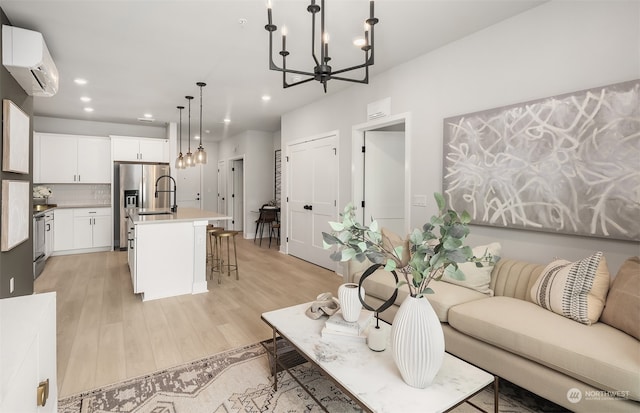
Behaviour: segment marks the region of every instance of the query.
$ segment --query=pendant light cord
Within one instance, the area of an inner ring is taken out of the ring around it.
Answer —
[[[179,110],[180,115],[179,130],[179,152],[181,155],[182,151],[182,147],[181,145],[182,139],[182,110],[185,108],[182,106],[177,106],[177,107]]]
[[[188,101],[188,116],[189,120],[188,125],[188,153],[191,153],[190,144],[190,140],[191,128],[190,130],[191,124],[191,101],[193,98],[193,96],[186,96],[186,98]]]

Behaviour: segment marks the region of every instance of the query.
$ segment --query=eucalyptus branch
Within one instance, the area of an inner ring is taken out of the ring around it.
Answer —
[[[472,220],[466,211],[461,214],[447,208],[444,198],[440,193],[434,194],[439,214],[431,217],[430,221],[423,225],[422,230],[416,229],[398,245],[394,245],[393,239],[378,228],[378,223],[374,220],[368,227],[356,222],[355,206],[348,204],[341,215],[342,222],[329,222],[333,232],[332,234],[323,233],[324,248],[337,248],[330,258],[339,261],[346,261],[356,258],[362,262],[365,257],[376,263],[384,263],[387,271],[401,271],[404,281],[397,282],[399,287],[406,283],[410,294],[414,297],[433,292],[428,287],[431,280],[440,280],[446,271],[458,279],[464,279],[464,275],[458,268],[459,263],[471,261],[480,266],[488,262],[493,262],[494,258],[486,253],[480,258],[474,257],[471,248],[463,245],[469,231],[467,224]]]

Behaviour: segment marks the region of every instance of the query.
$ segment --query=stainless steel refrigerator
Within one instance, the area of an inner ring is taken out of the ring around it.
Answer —
[[[131,208],[144,208],[157,209],[170,208],[170,192],[169,194],[171,180],[163,179],[158,182],[158,189],[155,185],[158,178],[164,175],[170,175],[170,169],[169,164],[146,164],[124,163],[114,163],[114,181],[116,186],[114,193],[116,197],[114,227],[114,246],[122,250],[127,249],[127,233],[128,227],[127,223],[128,215],[127,210]],[[155,197],[156,189],[160,191]]]

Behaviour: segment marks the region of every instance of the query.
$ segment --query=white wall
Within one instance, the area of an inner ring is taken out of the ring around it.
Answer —
[[[244,234],[245,238],[252,238],[255,233],[254,223],[258,216],[258,209],[273,198],[274,186],[274,154],[273,133],[269,132],[255,131],[250,130],[219,142],[219,160],[224,161],[227,168],[231,159],[244,158],[244,199],[245,203]]]
[[[369,85],[357,85],[284,115],[282,119],[282,149],[290,142],[331,130],[340,130],[340,206],[345,205],[351,199],[351,144],[352,126],[366,122],[366,107],[368,103],[390,96],[392,114],[411,112],[412,158],[412,194],[428,194],[429,208],[411,207],[411,223],[413,227],[421,226],[436,210],[431,194],[442,191],[443,119],[452,116],[599,86],[640,78],[640,3],[636,1],[621,2],[599,1],[580,2],[555,0],[542,5],[374,77]],[[614,274],[626,257],[639,254],[640,244],[636,243],[508,229],[473,226],[469,243],[474,245],[493,240],[501,241],[505,257],[545,263],[557,256],[569,259],[582,258],[597,250],[603,251]],[[282,175],[286,180],[286,163]]]

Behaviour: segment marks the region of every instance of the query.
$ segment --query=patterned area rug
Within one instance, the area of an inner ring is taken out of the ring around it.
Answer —
[[[278,391],[273,390],[269,359],[263,346],[258,343],[225,352],[197,361],[59,400],[58,413],[100,413],[115,412],[148,413],[240,413],[271,412],[275,413],[318,412],[323,411],[287,372],[278,372]],[[308,362],[293,368],[297,377],[310,388],[330,413],[357,412],[363,411]],[[504,392],[501,385],[500,398],[500,411],[515,412],[564,411],[558,407],[525,391],[507,387]],[[493,391],[488,387],[473,398],[473,403],[486,411],[493,411]],[[473,406],[464,403],[453,411],[459,413],[478,412]]]

